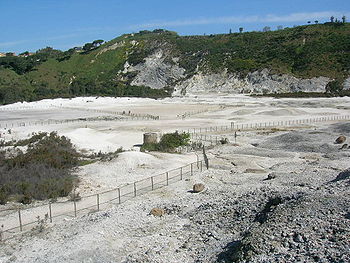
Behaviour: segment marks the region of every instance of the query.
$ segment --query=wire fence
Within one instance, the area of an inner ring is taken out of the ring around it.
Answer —
[[[42,108],[32,107],[27,107],[4,108],[0,108],[0,111],[26,110],[31,109],[40,109],[59,108],[71,110],[86,111],[88,112],[99,113],[114,115],[112,116],[86,117],[74,119],[53,120],[37,121],[8,122],[0,123],[0,128],[10,128],[30,126],[37,126],[52,125],[74,123],[88,122],[109,121],[126,121],[149,120],[159,120],[161,117],[149,114],[144,114],[132,113],[129,111],[124,111],[120,112],[85,108],[70,107],[54,106],[40,107]]]
[[[317,123],[339,121],[343,121],[350,120],[350,115],[333,115],[331,116],[327,116],[308,118],[290,120],[272,121],[265,122],[247,123],[237,123],[231,122],[230,125],[222,126],[216,126],[195,128],[189,129],[186,131],[180,131],[182,132],[189,133],[191,138],[191,142],[203,145],[204,146],[212,146],[224,143],[226,143],[224,135],[231,134],[237,137],[237,132],[244,131],[258,130],[271,129],[286,128],[295,127],[303,127],[309,125],[313,123]]]
[[[47,204],[34,207],[24,208],[8,209],[0,210],[0,241],[4,241],[13,237],[20,233],[26,232],[39,227],[45,220],[51,223],[69,218],[73,218],[99,211],[105,210],[111,206],[111,204],[117,205],[122,203],[135,197],[182,180],[191,176],[196,172],[202,172],[203,168],[203,161],[199,160],[198,161],[166,172],[158,175],[153,176],[137,181],[133,183],[124,185],[114,189],[96,194],[82,197],[73,196],[72,200],[59,202],[50,202]]]
[[[238,131],[258,129],[269,128],[289,127],[309,124],[334,121],[341,121],[350,120],[350,115],[330,115],[328,116],[306,118],[290,120],[270,121],[265,122],[243,123],[239,123],[231,122],[230,125],[217,126],[203,127],[187,129],[181,131],[188,133],[193,137],[200,134],[207,134],[214,133]]]
[[[103,116],[105,117],[87,118],[70,119],[60,120],[53,120],[25,122],[16,122],[0,123],[0,128],[13,128],[17,127],[36,126],[55,125],[62,124],[83,123],[91,122],[110,121],[125,121],[146,120],[156,120],[156,119],[149,117],[144,116],[140,116],[134,115],[136,116],[126,117],[121,116],[119,117],[115,116],[113,117]]]
[[[0,111],[20,111],[32,109],[39,109],[37,110],[46,109],[59,108],[64,109],[82,111],[92,112],[97,113],[101,113],[117,115],[122,115],[130,117],[139,118],[144,118],[156,120],[159,120],[159,116],[157,116],[149,114],[133,113],[130,111],[112,111],[96,109],[87,108],[79,107],[71,107],[55,105],[45,105],[41,106],[25,106],[19,107],[21,106],[13,107],[0,107]]]
[[[155,120],[159,120],[160,118],[161,117],[149,114],[132,113],[131,111],[122,111],[120,112],[116,111],[112,111],[96,109],[87,108],[75,107],[68,107],[60,106],[56,106],[54,107],[60,108],[72,110],[87,111],[89,112],[100,113],[110,114],[127,116],[133,118],[142,118]]]

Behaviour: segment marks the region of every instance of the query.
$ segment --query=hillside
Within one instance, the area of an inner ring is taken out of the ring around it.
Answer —
[[[0,103],[5,104],[23,100],[30,101],[45,98],[81,96],[86,95],[160,97],[208,92],[243,93],[254,93],[258,94],[296,92],[324,92],[330,88],[335,92],[350,88],[350,23],[327,23],[322,25],[310,25],[269,32],[254,32],[201,36],[180,36],[173,32],[163,30],[141,31],[136,34],[127,34],[100,45],[95,46],[82,52],[73,49],[63,52],[48,48],[40,50],[32,56],[24,57],[0,57]]]

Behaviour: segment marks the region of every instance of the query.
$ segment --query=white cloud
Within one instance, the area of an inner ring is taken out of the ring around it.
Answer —
[[[167,21],[155,21],[147,23],[136,25],[129,27],[133,29],[144,28],[150,28],[178,26],[202,25],[219,24],[233,24],[256,23],[279,23],[304,22],[309,21],[329,19],[332,15],[340,18],[344,15],[349,16],[349,12],[340,13],[342,12],[323,11],[325,12],[315,12],[295,13],[284,15],[278,15],[270,14],[263,16],[233,16],[221,17],[205,18],[187,19]]]

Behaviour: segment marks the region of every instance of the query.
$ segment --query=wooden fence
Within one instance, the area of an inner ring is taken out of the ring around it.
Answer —
[[[203,168],[203,161],[199,160],[198,161],[166,172],[161,174],[137,181],[133,183],[124,185],[114,189],[96,194],[79,198],[72,198],[72,201],[50,202],[48,204],[39,206],[26,208],[8,209],[0,210],[0,242],[15,236],[16,234],[26,232],[38,227],[42,224],[43,220],[51,223],[66,218],[74,218],[83,215],[107,209],[112,204],[120,204],[135,197],[182,180],[191,176],[196,172],[202,172]]]

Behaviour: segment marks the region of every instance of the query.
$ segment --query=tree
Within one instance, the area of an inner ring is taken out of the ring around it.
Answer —
[[[328,83],[327,82],[326,88],[326,92],[330,93],[337,94],[341,91],[342,91],[343,88],[342,81],[338,79],[331,81]]]
[[[271,29],[269,26],[266,26],[263,28],[263,32],[267,32],[272,30]]]
[[[311,24],[311,21],[306,22],[309,24]]]
[[[230,29],[229,32],[229,34],[232,34],[232,29]]]
[[[317,20],[314,21],[316,25],[317,24],[320,22]]]
[[[342,22],[345,23],[346,23],[346,17],[344,15],[342,18]]]
[[[101,40],[96,40],[92,42],[92,44],[95,48],[98,47],[104,43],[104,40],[99,39]]]
[[[332,24],[334,21],[334,16],[331,16],[330,20]]]
[[[277,28],[277,30],[282,30],[283,28],[283,26],[282,25],[278,25]]]
[[[29,56],[29,51],[25,51],[25,52],[19,54],[19,56]]]
[[[91,51],[89,50],[93,49],[94,45],[91,43],[87,43],[83,46],[83,50],[86,51]]]
[[[240,27],[239,30],[240,33],[242,33],[244,29],[242,28],[244,27]]]

